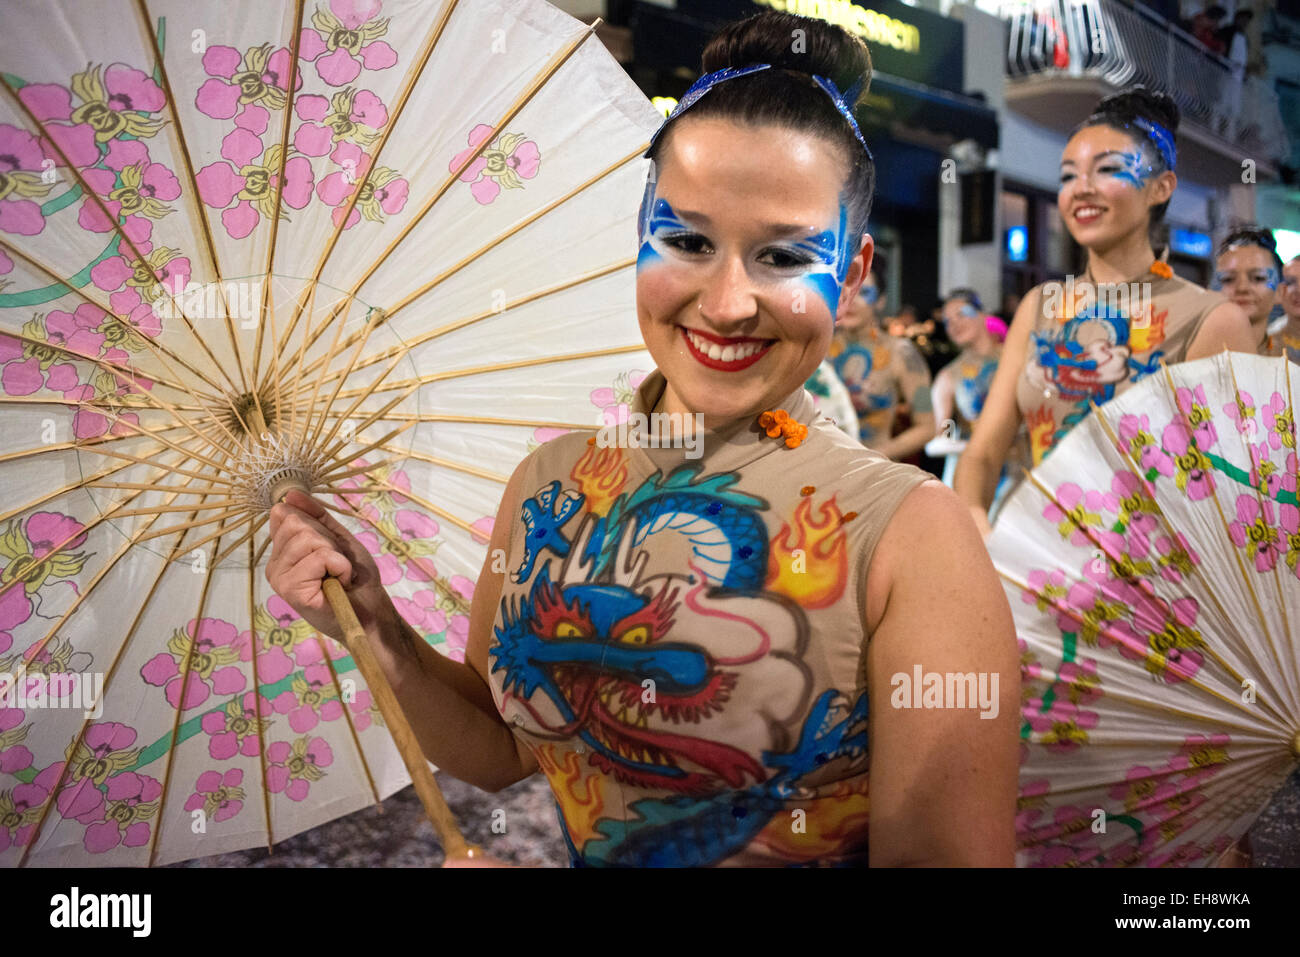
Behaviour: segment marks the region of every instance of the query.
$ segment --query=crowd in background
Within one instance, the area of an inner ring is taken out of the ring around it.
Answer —
[[[828,375],[844,386],[859,413],[858,439],[895,459],[920,466],[952,484],[955,463],[979,413],[997,367],[1000,348],[1020,300],[1014,295],[1005,296],[997,313],[987,311],[975,290],[959,288],[931,304],[923,320],[917,306],[904,302],[895,313],[883,312],[882,273],[874,267],[849,320],[838,329],[829,360],[818,374],[820,392],[826,392]],[[1300,365],[1300,256],[1283,264],[1270,231],[1253,226],[1242,226],[1232,229],[1219,245],[1211,287],[1244,309],[1261,338],[1260,355],[1283,355]],[[1003,493],[1029,459],[1021,442],[1014,447],[999,492]],[[885,377],[880,373],[893,364],[899,371]]]

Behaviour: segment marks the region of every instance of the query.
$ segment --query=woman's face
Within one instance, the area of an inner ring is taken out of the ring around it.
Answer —
[[[1073,238],[1088,249],[1103,252],[1128,239],[1136,229],[1146,233],[1151,208],[1168,200],[1176,184],[1175,174],[1168,171],[1155,173],[1155,145],[1136,141],[1129,134],[1105,125],[1084,127],[1070,139],[1062,155],[1058,209]]]
[[[983,325],[983,317],[972,304],[963,299],[951,299],[944,304],[943,315],[945,326],[949,339],[959,347],[969,346],[975,342]]]
[[[1257,246],[1245,245],[1229,249],[1218,257],[1213,284],[1245,311],[1253,323],[1264,323],[1277,300],[1277,290],[1280,279],[1273,257],[1265,250]]]
[[[1282,281],[1279,291],[1279,301],[1287,315],[1293,319],[1300,319],[1300,258],[1295,258],[1284,266]]]
[[[835,320],[853,299],[872,252],[871,238],[848,235],[847,210],[841,200],[847,165],[835,146],[822,138],[774,126],[746,127],[719,118],[679,118],[659,156],[657,184],[642,217],[642,241],[637,267],[637,315],[646,346],[667,380],[666,411],[700,413],[717,423],[770,410],[801,385],[827,354]]]
[[[866,327],[875,327],[878,321],[876,308],[879,302],[879,291],[873,273],[867,271],[864,276],[857,296],[852,299],[840,313],[837,323],[840,329],[851,331]]]

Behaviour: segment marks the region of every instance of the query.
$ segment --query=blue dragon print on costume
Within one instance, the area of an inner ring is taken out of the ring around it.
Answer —
[[[722,707],[736,679],[696,646],[669,640],[679,584],[665,582],[657,592],[645,593],[614,579],[615,555],[639,547],[651,535],[672,531],[691,545],[693,567],[710,585],[742,595],[756,593],[762,586],[768,562],[768,540],[759,510],[768,508],[764,500],[729,488],[739,479],[733,472],[697,478],[701,464],[691,462],[665,477],[658,471],[631,493],[621,493],[604,516],[584,515],[585,548],[563,538],[555,514],[558,480],[524,503],[525,557],[513,579],[526,582],[543,548],[563,558],[580,549],[571,559],[584,567],[585,582],[556,584],[543,563],[526,597],[502,605],[502,624],[495,629],[492,672],[503,671],[502,690],[527,701],[540,691],[561,722],[547,731],[577,736],[592,749],[591,763],[624,780],[686,792],[705,792],[723,782],[735,788],[762,771],[747,753],[723,744],[651,728],[628,717],[628,706],[641,698],[644,680],[654,681],[657,696],[650,708],[674,722],[698,718]],[[586,497],[568,492],[561,515],[572,515]],[[686,771],[677,760],[686,759],[704,771]],[[536,544],[538,531],[546,531],[544,544]]]
[[[955,402],[962,416],[968,423],[973,422],[981,412],[987,397],[998,363],[996,358],[990,356],[982,359],[974,375],[966,375],[968,364],[963,363],[960,375],[956,377]]]
[[[859,760],[867,753],[868,698],[864,690],[850,709],[835,702],[840,693],[830,688],[817,699],[802,728],[796,748],[786,753],[763,752],[763,763],[776,772],[765,781],[718,801],[677,795],[662,799],[642,799],[629,806],[637,817],[624,821],[612,820],[599,825],[604,839],[587,842],[580,856],[565,833],[572,863],[576,866],[595,864],[609,866],[700,866],[713,864],[740,851],[759,834],[775,815],[786,810],[786,801],[797,793],[798,781],[836,759]]]
[[[1044,375],[1056,386],[1063,398],[1076,401],[1076,408],[1064,417],[1055,434],[1058,441],[1089,414],[1091,401],[1101,405],[1113,398],[1118,383],[1127,380],[1135,383],[1158,370],[1164,350],[1156,350],[1143,362],[1132,357],[1129,319],[1123,312],[1099,300],[1096,304],[1081,310],[1063,325],[1056,336],[1034,333],[1033,339],[1038,362]],[[1103,335],[1090,337],[1085,344],[1080,342],[1080,332],[1086,328],[1099,328]]]
[[[522,509],[522,521],[526,530],[524,545],[525,555],[520,567],[513,575],[515,582],[523,582],[530,577],[536,557],[549,548],[562,558],[568,554],[570,545],[560,530],[582,504],[581,497],[566,496],[560,499],[561,484],[558,480],[525,502]]]
[[[767,507],[761,499],[728,488],[739,478],[735,474],[723,473],[692,482],[699,465],[681,466],[664,479],[658,472],[630,495],[621,495],[597,525],[583,556],[595,559],[594,575],[602,574],[615,553],[622,536],[632,528],[632,544],[641,545],[648,536],[668,529],[689,537],[699,568],[715,583],[730,589],[752,589],[761,586],[766,570],[767,534],[761,518],[753,509]]]
[[[539,690],[554,703],[564,724],[556,730],[576,734],[592,751],[591,762],[623,780],[686,792],[708,791],[718,779],[735,788],[761,771],[743,751],[703,739],[654,730],[619,718],[641,694],[644,680],[654,681],[657,704],[668,710],[681,700],[723,702],[734,683],[734,675],[721,671],[705,652],[687,644],[669,641],[675,595],[666,588],[648,598],[620,585],[553,585],[543,568],[528,597],[506,615],[504,628],[497,631],[493,671],[504,670],[503,689],[529,699]],[[688,771],[676,764],[683,757],[708,771]],[[629,754],[651,755],[660,760],[633,757]]]

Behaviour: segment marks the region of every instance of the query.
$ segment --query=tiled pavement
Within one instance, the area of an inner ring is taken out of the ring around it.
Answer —
[[[440,865],[444,857],[412,788],[407,787],[383,802],[384,814],[370,807],[280,843],[269,856],[265,849],[237,852],[172,865],[178,867],[416,867]],[[488,794],[440,773],[437,780],[468,839],[505,862],[537,866],[567,866],[567,854],[559,832],[551,791],[540,773],[496,794]],[[1251,831],[1255,867],[1300,867],[1300,772],[1294,773]],[[494,818],[505,825],[505,833],[493,833],[494,810],[505,811]]]

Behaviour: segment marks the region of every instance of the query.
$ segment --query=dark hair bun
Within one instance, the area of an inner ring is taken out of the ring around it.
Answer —
[[[1161,91],[1149,90],[1140,84],[1120,92],[1104,97],[1097,106],[1092,116],[1112,118],[1122,123],[1131,123],[1134,119],[1143,118],[1160,124],[1172,134],[1176,132],[1180,119],[1180,111],[1173,97]]]
[[[703,52],[701,69],[704,74],[729,67],[741,67],[757,63],[768,63],[774,67],[830,78],[843,93],[862,79],[864,94],[870,81],[871,61],[867,46],[862,40],[846,31],[819,20],[783,13],[765,12],[727,25],[714,36]]]

